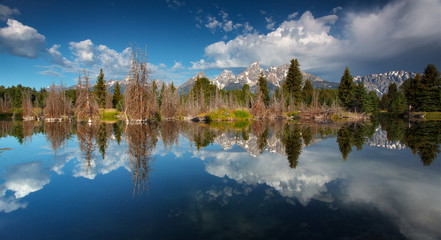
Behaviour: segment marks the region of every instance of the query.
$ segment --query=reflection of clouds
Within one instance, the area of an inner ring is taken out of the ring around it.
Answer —
[[[343,203],[360,202],[374,205],[384,214],[392,218],[396,223],[403,234],[413,239],[439,239],[441,235],[441,215],[439,177],[438,166],[433,166],[434,171],[422,171],[407,163],[415,160],[409,152],[399,152],[391,158],[389,150],[381,150],[375,149],[376,157],[372,159],[367,149],[365,154],[354,154],[351,162],[341,163],[341,156],[332,140],[323,142],[318,152],[316,146],[312,148],[305,148],[299,159],[299,163],[296,169],[289,168],[287,158],[283,156],[266,152],[255,159],[243,152],[210,151],[204,150],[194,154],[206,162],[206,171],[214,176],[221,177],[227,176],[237,182],[251,185],[258,184],[265,184],[277,190],[281,196],[290,198],[294,197],[303,205],[307,205],[311,199],[327,202],[335,202],[334,197],[342,198]],[[337,180],[341,181],[344,194],[339,196],[333,196],[328,191],[326,184]],[[403,162],[392,161],[400,157],[404,157]],[[381,161],[382,158],[388,158],[388,161]]]
[[[42,162],[37,161],[14,165],[11,170],[6,173],[4,177],[5,181],[3,185],[6,189],[13,191],[16,198],[22,198],[26,196],[30,193],[37,191],[43,188],[43,186],[49,183],[49,169],[45,169]]]
[[[11,196],[7,197],[6,194],[6,189],[2,186],[0,186],[0,212],[3,212],[8,213],[16,210],[21,208],[25,208],[27,207],[27,203],[23,203]]]
[[[321,168],[316,168],[316,164],[321,164],[312,156],[318,154],[306,151],[303,156],[308,155],[308,158],[304,157],[304,161],[300,160],[297,169],[291,169],[285,156],[265,152],[257,158],[254,158],[247,153],[243,152],[218,152],[202,150],[195,155],[203,160],[206,159],[206,171],[211,174],[220,177],[226,176],[241,183],[254,184],[265,184],[272,187],[285,197],[296,197],[302,205],[307,205],[312,198],[321,196],[321,192],[327,192],[325,184],[337,177],[335,171],[329,171],[329,167]],[[333,163],[325,163],[325,165],[330,165]],[[310,164],[304,164],[305,161]]]

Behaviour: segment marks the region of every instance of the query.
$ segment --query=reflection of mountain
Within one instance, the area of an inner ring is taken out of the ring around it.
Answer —
[[[379,128],[378,127],[375,133],[372,138],[367,141],[367,143],[369,146],[373,146],[378,147],[389,149],[394,149],[400,150],[406,148],[406,146],[399,141],[389,141],[387,138],[387,132],[382,130]]]

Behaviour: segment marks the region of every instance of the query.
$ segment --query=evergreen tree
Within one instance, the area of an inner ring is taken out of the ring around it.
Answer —
[[[304,103],[308,105],[309,106],[312,102],[312,100],[314,92],[314,88],[310,80],[308,79],[307,79],[304,86],[302,91],[303,99]]]
[[[398,91],[391,100],[390,103],[388,110],[390,112],[399,113],[403,113],[406,111],[407,107],[406,99],[404,94],[402,91]]]
[[[295,100],[296,103],[299,103],[302,98],[302,89],[303,81],[299,63],[297,59],[292,59],[291,62],[284,85],[285,96],[288,97],[293,96]]]
[[[262,99],[266,107],[270,106],[269,105],[270,99],[268,87],[267,81],[263,74],[263,72],[262,71],[258,80],[259,91],[260,90],[262,94]]]
[[[97,82],[94,88],[95,96],[96,94],[98,104],[100,108],[104,108],[106,104],[106,86],[104,80],[104,76],[103,71],[101,68],[100,73],[97,78]]]
[[[379,108],[379,104],[380,100],[376,93],[374,91],[370,91],[368,94],[367,98],[368,100],[364,111],[369,113],[373,113],[378,112]]]
[[[425,111],[429,112],[434,111],[441,111],[441,81],[440,74],[436,68],[433,64],[429,64],[425,69],[424,73],[421,78],[422,91],[419,91],[419,95],[416,100],[420,102],[421,107],[420,111]]]
[[[354,86],[352,93],[351,107],[353,111],[358,112],[365,112],[367,109],[368,102],[367,97],[367,93],[363,83],[361,82]]]
[[[159,107],[161,107],[163,99],[165,88],[165,83],[163,83],[161,88],[160,93],[158,100]]]
[[[346,67],[340,83],[338,87],[338,96],[340,100],[345,108],[350,108],[352,100],[352,93],[354,86],[353,78],[349,71],[348,67]]]
[[[120,86],[118,82],[117,82],[115,87],[114,92],[112,99],[113,107],[117,109],[118,109],[118,105],[122,102],[123,97],[120,90]]]
[[[422,91],[421,82],[421,77],[419,73],[413,78],[410,78],[404,81],[400,88],[403,92],[405,96],[407,103],[409,107],[409,110],[414,110],[418,108],[419,108],[419,104],[417,100],[417,97],[419,93],[418,91]]]

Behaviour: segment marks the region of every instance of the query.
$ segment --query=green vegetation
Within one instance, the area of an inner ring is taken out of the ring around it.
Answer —
[[[118,116],[121,113],[115,109],[101,109],[100,112],[100,119],[106,121],[115,121],[119,119]]]
[[[352,101],[352,92],[354,88],[353,78],[349,71],[348,67],[346,67],[340,83],[338,87],[338,96],[344,108],[350,109]]]
[[[104,74],[102,69],[101,68],[100,73],[97,78],[97,82],[94,88],[94,92],[96,96],[98,105],[101,108],[105,108],[106,104],[106,92],[107,94],[106,86],[104,80]]]
[[[289,67],[286,79],[283,85],[283,89],[286,97],[290,98],[291,97],[295,98],[294,99],[295,103],[300,103],[300,102],[302,98],[302,93],[303,79],[302,74],[300,70],[300,65],[297,59],[292,59],[291,62],[290,67]],[[289,101],[288,102],[288,104],[292,104]]]
[[[228,110],[224,108],[221,108],[221,109],[213,111],[208,114],[208,119],[211,121],[240,121],[252,119],[253,117],[248,110],[239,109],[233,110]]]
[[[428,120],[441,120],[441,112],[427,112],[425,115],[425,119]]]

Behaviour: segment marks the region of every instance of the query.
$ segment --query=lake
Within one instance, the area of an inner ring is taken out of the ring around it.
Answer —
[[[191,122],[175,122],[163,121],[157,124],[129,125],[120,122],[94,124],[23,122],[0,121],[0,239],[441,239],[441,161],[440,157],[441,121],[411,122],[395,119],[369,122],[365,124],[345,123],[324,124],[289,122],[258,122],[214,123],[209,126]]]

